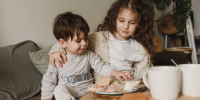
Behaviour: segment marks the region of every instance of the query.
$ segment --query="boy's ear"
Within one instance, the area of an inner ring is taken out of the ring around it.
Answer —
[[[59,39],[59,43],[63,48],[67,48],[67,42],[65,40],[61,39]]]

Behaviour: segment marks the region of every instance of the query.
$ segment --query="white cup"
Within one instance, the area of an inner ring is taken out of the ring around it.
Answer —
[[[183,95],[196,97],[200,97],[200,64],[182,64],[177,66],[181,67],[180,68],[182,73],[182,91],[181,91]]]
[[[180,85],[180,81],[181,77],[180,75],[180,71],[178,67],[164,66],[160,67],[153,67],[149,68],[149,70],[144,73],[143,77],[143,81],[146,86],[146,87],[150,89],[151,96],[155,99],[164,100],[173,100],[178,98]],[[147,77],[148,74],[148,79]]]

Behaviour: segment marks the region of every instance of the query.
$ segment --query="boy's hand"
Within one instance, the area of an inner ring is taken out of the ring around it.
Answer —
[[[122,78],[124,78],[127,82],[128,80],[126,76],[128,76],[131,81],[131,76],[130,72],[126,71],[128,72],[120,72],[114,69],[114,70],[111,71],[110,75],[111,77],[115,77],[117,80],[122,81],[123,81]]]

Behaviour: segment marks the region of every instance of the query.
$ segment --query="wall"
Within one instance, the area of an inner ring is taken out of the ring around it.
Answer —
[[[193,29],[194,36],[199,36],[200,34],[200,0],[192,0],[192,6],[193,14],[194,18],[193,16],[194,20],[194,31]]]
[[[63,12],[68,11],[73,11],[73,12],[81,15],[85,18],[89,25],[91,30],[90,33],[94,31],[99,23],[102,21],[107,12],[107,11],[114,0],[58,0],[60,1],[54,0],[0,0],[0,47],[17,43],[26,40],[31,40],[37,43],[40,48],[44,48],[55,43],[57,41],[54,37],[52,32],[53,20],[55,16]]]
[[[0,0],[0,47],[1,47],[17,43],[26,40],[31,40],[37,43],[40,48],[43,48],[53,44],[57,41],[54,37],[52,32],[52,28],[53,20],[57,14],[67,11],[73,11],[73,12],[81,15],[85,18],[89,25],[91,30],[90,33],[94,31],[99,23],[101,23],[101,22],[106,14],[107,11],[114,0],[58,0],[60,1],[52,0]],[[199,9],[200,0],[192,0],[193,7],[192,8],[194,12],[194,21],[195,19],[194,28],[194,35],[200,35],[200,28],[198,28],[200,23],[200,14],[198,10]],[[155,19],[157,19],[161,16],[162,12],[155,10],[156,16],[155,14]],[[172,6],[170,6],[165,12],[165,13],[169,12],[172,8]]]

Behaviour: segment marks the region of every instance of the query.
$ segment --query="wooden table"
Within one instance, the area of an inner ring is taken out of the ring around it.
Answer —
[[[112,96],[106,95],[99,95],[92,92],[90,92],[86,94],[81,98],[78,100],[121,100],[121,99],[123,95]],[[144,82],[140,83],[141,88],[136,92],[132,93],[129,94],[139,93],[137,92],[139,92],[144,94],[148,99],[149,100],[155,100],[157,99],[153,99],[150,93],[149,89],[147,89],[145,85],[142,83]],[[193,97],[185,96],[181,94],[182,95],[179,95],[178,99],[175,100],[200,100],[200,97]]]
[[[99,98],[93,96],[93,92],[90,92],[88,93],[81,98],[79,99],[82,100],[121,100],[121,99],[123,95],[119,95],[114,97],[106,98],[101,98],[103,97]],[[175,100],[200,100],[200,97],[192,97],[181,95],[179,95],[178,99]],[[157,100],[153,98],[152,97],[151,95],[150,92],[143,92],[143,93],[148,99],[149,100]],[[133,92],[132,94],[134,94]]]
[[[175,100],[200,100],[200,97],[193,97],[185,96],[181,94],[182,95],[179,95],[178,99]],[[148,99],[149,100],[155,100],[157,99],[153,99],[150,93],[151,92],[143,92],[144,95],[145,93],[145,95]],[[94,100],[96,100],[95,98]],[[98,100],[98,99],[97,98],[97,100]]]

